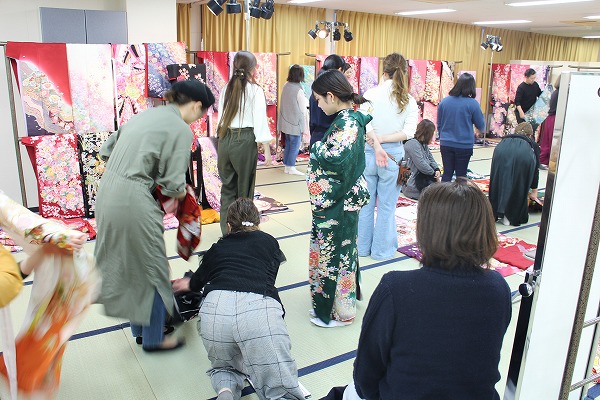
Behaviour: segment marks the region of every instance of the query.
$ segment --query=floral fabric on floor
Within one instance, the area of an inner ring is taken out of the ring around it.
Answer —
[[[145,96],[146,90],[146,47],[142,44],[112,44],[112,57],[116,89],[115,96],[117,115],[117,126],[121,126],[126,122],[134,115],[144,110],[153,106],[152,101]]]
[[[75,134],[56,135],[22,138],[22,143],[26,146],[36,174],[38,184],[39,204],[40,214],[45,218],[54,217],[62,218],[79,217],[84,216],[84,205],[78,154],[77,149],[77,138]]]

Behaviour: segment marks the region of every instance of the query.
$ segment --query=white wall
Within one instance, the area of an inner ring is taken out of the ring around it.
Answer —
[[[128,26],[128,38],[130,43],[157,42],[173,42],[177,41],[176,0],[124,0],[126,7]]]
[[[87,0],[83,2],[79,0],[3,0],[0,10],[0,41],[22,41],[41,42],[41,32],[39,11],[41,7],[119,11],[127,11],[129,43],[154,42],[167,42],[176,41],[176,0]],[[0,118],[0,189],[16,201],[21,202],[21,189],[19,183],[16,154],[14,145],[5,66],[4,48],[0,46]],[[37,186],[31,163],[22,145],[21,148],[28,207],[37,207]],[[26,135],[23,115],[16,85],[14,85],[19,137]]]

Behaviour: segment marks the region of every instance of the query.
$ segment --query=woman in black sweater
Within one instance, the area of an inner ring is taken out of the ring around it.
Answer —
[[[497,248],[495,224],[488,200],[476,186],[462,177],[455,182],[432,185],[423,191],[418,205],[417,238],[423,256],[422,261],[423,267],[417,270],[388,272],[382,279],[371,298],[363,321],[354,368],[354,380],[355,394],[364,399],[392,399],[415,400],[435,399],[454,400],[498,400],[499,396],[494,387],[500,378],[498,366],[503,338],[511,317],[510,290],[502,275],[485,267]],[[345,390],[351,392],[354,388],[350,387]]]
[[[227,215],[228,233],[210,248],[203,257],[198,269],[191,278],[184,278],[173,282],[174,291],[203,291],[204,298],[200,310],[199,332],[213,367],[207,373],[220,400],[239,399],[247,377],[251,381],[260,400],[270,398],[305,399],[299,386],[296,363],[291,354],[291,344],[283,317],[284,311],[275,283],[280,264],[286,260],[275,238],[259,230],[260,215],[251,199],[239,198],[229,207]]]

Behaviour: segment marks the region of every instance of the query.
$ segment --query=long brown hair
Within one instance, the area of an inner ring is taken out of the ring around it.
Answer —
[[[409,102],[409,97],[408,93],[409,89],[408,84],[408,68],[406,59],[401,55],[397,53],[392,53],[385,57],[383,64],[383,72],[387,74],[392,80],[392,95],[398,107],[401,112],[405,109]]]
[[[221,137],[225,136],[230,125],[234,117],[239,111],[244,109],[244,105],[246,100],[245,95],[245,90],[248,82],[253,83],[252,73],[253,73],[257,63],[255,56],[251,53],[247,51],[240,51],[235,54],[233,65],[233,75],[231,79],[228,83],[224,95],[223,109],[219,111],[223,114],[217,128],[218,135]]]
[[[423,255],[422,262],[424,266],[441,268],[449,270],[462,269],[478,269],[482,266],[486,266],[497,249],[497,239],[495,221],[489,200],[477,186],[464,177],[458,177],[456,181],[431,185],[424,190],[418,203],[417,222],[417,240]]]

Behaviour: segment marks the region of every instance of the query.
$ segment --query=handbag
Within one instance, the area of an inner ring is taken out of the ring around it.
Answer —
[[[392,156],[388,153],[386,152],[387,156],[395,163],[399,166],[399,168],[397,180],[397,185],[400,186],[405,185],[410,177],[411,173],[410,169],[407,165],[406,160],[402,159],[398,161]]]
[[[423,173],[419,171],[417,171],[415,175],[415,186],[418,190],[420,192],[427,187],[433,183],[437,181],[434,175],[428,175]]]
[[[178,325],[188,321],[194,318],[199,314],[203,294],[202,292],[198,292],[188,291],[190,292],[173,293],[174,303],[174,309],[172,314],[168,313],[166,324],[169,325]],[[184,277],[191,277],[193,274],[192,270],[184,273]]]

